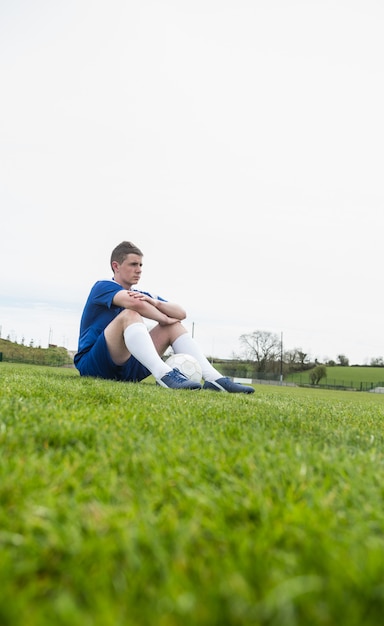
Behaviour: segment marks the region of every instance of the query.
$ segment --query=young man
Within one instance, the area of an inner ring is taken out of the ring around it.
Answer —
[[[98,281],[92,288],[82,314],[78,350],[74,360],[77,368],[82,376],[91,376],[117,380],[137,382],[152,374],[159,385],[169,388],[180,389],[200,389],[201,385],[188,379],[179,370],[170,368],[161,357],[170,345],[175,353],[187,353],[196,358],[201,365],[204,381],[204,389],[234,393],[254,393],[254,387],[238,384],[223,376],[211,365],[198,346],[181,323],[186,316],[184,309],[179,305],[142,291],[131,289],[141,278],[143,253],[132,242],[122,242],[112,252],[110,261],[113,274],[113,279]],[[149,332],[142,318],[154,321],[158,323]]]

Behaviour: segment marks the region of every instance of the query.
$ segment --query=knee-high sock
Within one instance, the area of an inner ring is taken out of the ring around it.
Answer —
[[[150,335],[144,323],[137,322],[128,326],[124,332],[124,340],[127,348],[130,353],[151,372],[156,379],[160,379],[172,369],[169,366],[165,364],[157,352]]]
[[[181,335],[173,342],[172,347],[175,353],[184,353],[189,354],[195,358],[199,363],[202,369],[202,375],[205,380],[210,381],[214,381],[223,376],[220,372],[213,367],[203,353],[198,345],[188,333],[185,333]]]

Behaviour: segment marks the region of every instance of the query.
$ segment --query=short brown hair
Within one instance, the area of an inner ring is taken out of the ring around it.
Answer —
[[[110,263],[112,269],[112,262],[115,261],[122,264],[128,254],[135,254],[142,257],[143,255],[140,249],[131,242],[127,241],[124,241],[117,245],[114,249],[111,254]]]

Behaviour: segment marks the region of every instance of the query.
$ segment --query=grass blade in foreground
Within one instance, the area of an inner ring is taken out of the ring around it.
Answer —
[[[81,379],[74,371],[0,364],[0,621],[3,626],[22,626],[210,625],[378,625],[384,610],[383,434],[384,398],[369,394],[258,387],[254,396],[169,391],[150,384],[127,384]]]

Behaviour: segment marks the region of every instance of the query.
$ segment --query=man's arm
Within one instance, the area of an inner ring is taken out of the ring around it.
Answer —
[[[113,304],[117,306],[135,310],[144,317],[152,320],[164,325],[183,320],[186,316],[186,312],[180,305],[173,303],[155,299],[145,294],[135,291],[131,291],[121,290],[116,293],[113,299]]]

